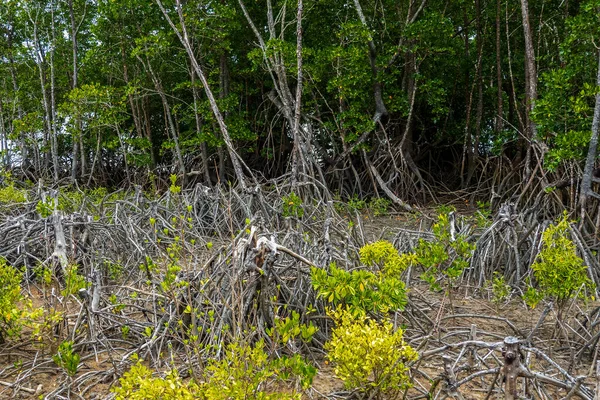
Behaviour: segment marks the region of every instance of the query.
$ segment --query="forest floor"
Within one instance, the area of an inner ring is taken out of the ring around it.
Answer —
[[[500,341],[505,337],[518,335],[514,328],[523,334],[530,332],[539,320],[542,307],[530,309],[516,296],[504,304],[496,305],[488,299],[471,295],[471,288],[458,288],[455,292],[452,312],[444,294],[431,292],[426,284],[415,284],[410,289],[413,294],[417,294],[431,304],[440,307],[436,310],[431,308],[429,314],[430,319],[439,321],[436,332],[440,337],[459,332],[468,332],[473,324],[477,327],[477,339],[491,342]],[[56,370],[52,364],[47,367],[39,366],[37,371],[28,381],[25,387],[38,390],[34,393],[19,391],[13,393],[9,388],[0,386],[0,399],[38,399],[42,395],[51,391],[64,380],[64,375]],[[318,369],[310,395],[305,395],[304,399],[329,399],[346,397],[343,382],[335,376],[334,367],[320,355],[316,354],[313,360]],[[84,358],[78,375],[110,370],[113,364],[110,359],[102,353],[95,355],[91,346],[88,353]],[[461,388],[462,395],[466,400],[494,399],[505,398],[498,393],[489,397],[488,389],[474,381]],[[0,371],[27,357],[31,359],[45,356],[31,346],[19,347],[18,356],[0,360]],[[547,318],[537,332],[538,345],[553,341],[556,331],[555,319]],[[425,375],[417,378],[427,384],[425,376],[433,378],[444,374],[443,362],[428,362],[420,365],[419,372]],[[110,393],[110,387],[118,382],[96,384],[83,398],[93,400],[105,399]],[[570,348],[550,348],[551,352],[547,353],[553,360],[559,362],[566,370],[569,362]],[[579,368],[569,372],[575,375],[591,375],[591,359],[584,357]],[[600,307],[600,301],[578,304],[588,309]],[[77,388],[73,388],[73,399],[80,398]],[[554,391],[557,399],[562,397],[559,391]],[[51,354],[56,349],[47,349],[46,355]],[[458,375],[459,379],[467,375],[463,373]],[[535,367],[535,360],[530,366]],[[512,323],[513,328],[506,321]]]
[[[452,305],[445,292],[434,292],[414,275],[409,286],[410,303],[424,312],[434,326],[428,335],[438,343],[457,342],[467,339],[489,342],[501,342],[506,336],[515,336],[524,339],[534,328],[540,319],[544,306],[528,308],[515,290],[508,300],[498,304],[491,301],[491,288],[476,288],[459,284],[452,292]],[[56,352],[56,348],[25,342],[14,344],[9,351],[5,351],[0,361],[0,399],[38,399],[64,383],[65,375],[56,368],[49,356]],[[105,375],[105,379],[88,388],[72,387],[71,399],[103,399],[109,397],[111,387],[118,384],[117,377],[110,374],[116,359],[130,351],[125,342],[122,349],[115,349],[110,354],[102,350],[98,352],[93,343],[88,343],[86,351],[81,353],[81,365],[74,379],[83,375]],[[545,353],[573,376],[584,375],[593,376],[592,364],[594,355],[584,356],[576,368],[569,369],[569,361],[573,356],[573,351],[568,345],[561,346],[561,332],[553,309],[538,329],[531,345],[541,347]],[[356,229],[363,229],[363,237],[368,241],[393,238],[399,229],[428,230],[434,219],[428,217],[417,219],[411,214],[398,214],[384,217],[364,217],[364,224]],[[316,352],[310,358],[318,369],[312,388],[303,397],[307,399],[338,399],[351,398],[350,392],[345,391],[343,382],[335,377],[334,368],[320,353]],[[463,399],[500,399],[500,391],[492,389],[501,385],[497,380],[498,376],[487,375],[462,385],[459,392]],[[428,391],[435,379],[444,376],[444,365],[440,358],[430,358],[420,364],[414,373],[415,384]],[[428,346],[421,340],[419,330],[399,312],[394,322],[405,329],[405,336],[414,347],[422,344],[426,350]],[[577,301],[565,313],[575,324],[579,315],[588,314],[594,309],[600,307],[600,301]],[[15,374],[19,364],[25,364],[37,358],[50,360],[37,364],[35,371],[29,371],[27,381],[22,383],[19,389],[14,390],[9,384],[19,379],[19,374]],[[487,350],[476,350],[475,362],[489,368],[501,359],[500,353]],[[567,392],[546,387],[543,391],[549,398],[562,398]],[[454,365],[458,367],[456,379],[459,380],[471,374],[469,367]],[[33,288],[34,302],[43,303],[45,294]],[[528,360],[529,367],[535,369],[539,360],[534,356]],[[2,377],[2,371],[12,369],[11,378]],[[428,214],[432,216],[436,213],[432,210]],[[585,382],[593,386],[593,382]]]

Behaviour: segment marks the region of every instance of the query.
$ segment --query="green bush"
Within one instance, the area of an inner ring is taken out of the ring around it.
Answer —
[[[359,250],[360,260],[364,265],[372,267],[377,265],[387,276],[398,276],[411,265],[416,264],[417,262],[417,257],[411,253],[407,253],[400,255],[391,242],[381,240],[364,246]]]
[[[294,392],[290,393],[276,392],[274,387],[269,391],[269,384],[279,380],[287,380],[292,377],[298,378],[303,388],[309,388],[316,373],[316,369],[305,362],[299,355],[289,358],[285,357],[273,360],[264,352],[264,342],[260,341],[253,346],[245,344],[232,343],[228,347],[224,358],[220,361],[212,360],[206,370],[206,382],[201,386],[207,400],[249,399],[264,400],[300,400],[300,393]]]
[[[343,304],[350,306],[355,314],[363,314],[367,312],[374,312],[385,313],[390,311],[403,310],[407,303],[407,297],[405,285],[398,277],[362,270],[355,270],[351,272],[340,269],[333,263],[330,267],[329,272],[323,269],[312,267],[311,272],[312,284],[318,295],[334,305]]]
[[[374,216],[384,216],[388,214],[389,208],[391,204],[390,200],[383,198],[372,198],[369,203],[369,208],[373,213]]]
[[[302,207],[303,202],[301,198],[292,191],[290,194],[282,198],[283,202],[283,210],[282,215],[285,217],[294,217],[301,218],[304,214],[304,210]]]
[[[278,392],[275,383],[295,379],[304,390],[310,387],[317,370],[307,363],[299,355],[271,359],[264,350],[264,343],[260,341],[253,346],[234,342],[228,346],[222,360],[210,359],[199,384],[193,381],[184,382],[179,376],[177,370],[172,370],[163,378],[153,377],[153,371],[138,362],[120,378],[120,386],[112,388],[117,400],[147,400],[151,399],[178,400],[225,400],[236,399],[273,400],[300,400],[301,394],[293,390],[289,392]]]
[[[540,293],[540,297],[552,299],[560,309],[579,292],[583,295],[586,289],[593,289],[593,285],[587,274],[587,268],[582,260],[576,253],[576,246],[569,237],[570,224],[565,214],[556,225],[552,224],[545,231],[542,236],[543,246],[535,261],[531,267]],[[535,305],[535,301],[531,301],[531,305]],[[530,295],[534,300],[537,296]]]
[[[151,399],[160,400],[189,400],[204,399],[199,390],[198,385],[192,382],[185,383],[179,376],[177,370],[173,370],[168,373],[165,378],[152,377],[154,372],[139,362],[130,368],[130,370],[124,373],[123,377],[119,379],[120,386],[115,386],[110,390],[116,395],[115,400],[147,400]]]
[[[376,312],[383,313],[394,311],[403,310],[407,303],[407,293],[404,282],[400,279],[400,275],[408,266],[417,262],[415,254],[404,254],[400,255],[391,243],[386,241],[378,241],[364,246],[359,250],[360,260],[365,266],[379,269],[374,272],[362,269],[349,272],[338,268],[334,262],[330,266],[329,271],[312,267],[311,272],[312,284],[318,295],[334,305],[345,304],[351,306],[354,313]]]
[[[15,188],[13,184],[9,184],[9,185],[0,189],[0,204],[6,204],[23,203],[27,201],[26,192],[27,191]]]
[[[52,358],[56,365],[62,368],[66,372],[68,376],[73,377],[77,373],[80,359],[80,355],[73,351],[73,341],[65,341],[60,344],[57,352]]]
[[[62,295],[66,297],[67,296],[78,293],[80,289],[85,289],[89,287],[89,284],[86,280],[84,276],[78,274],[78,267],[75,265],[71,265],[67,267],[67,273],[65,277],[65,288],[61,292]]]
[[[355,389],[366,394],[370,398],[396,398],[399,392],[411,386],[406,364],[419,358],[417,352],[404,342],[402,330],[394,330],[390,322],[377,322],[364,316],[357,316],[345,309],[340,307],[334,312],[330,313],[337,325],[332,332],[331,340],[325,344],[325,348],[328,352],[328,357],[335,365],[335,373],[349,389]]]
[[[429,242],[421,239],[415,251],[418,262],[426,269],[421,278],[429,284],[433,290],[441,290],[442,288],[438,282],[441,278],[445,280],[448,289],[451,289],[454,281],[461,275],[465,268],[469,266],[469,261],[475,249],[475,245],[468,242],[464,235],[456,234],[453,239],[450,230],[450,224],[448,214],[440,214],[437,221],[433,226],[434,241]]]
[[[7,264],[6,261],[0,258],[0,343],[7,338],[15,337],[21,332],[23,312],[18,306],[24,299],[21,293],[21,289],[20,285],[22,278],[22,274],[13,267]]]

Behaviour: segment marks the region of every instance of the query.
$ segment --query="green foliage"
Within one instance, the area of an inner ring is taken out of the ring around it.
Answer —
[[[556,301],[559,308],[563,307],[568,300],[574,298],[579,291],[582,297],[586,289],[592,289],[593,285],[587,274],[587,268],[581,258],[577,256],[575,243],[569,238],[570,226],[566,213],[557,223],[549,226],[542,235],[543,247],[531,267],[540,292],[543,297]]]
[[[78,293],[79,289],[84,289],[88,287],[88,283],[84,277],[78,273],[78,269],[76,265],[71,265],[67,267],[65,279],[65,288],[61,292],[62,295],[66,297],[67,296]]]
[[[80,355],[73,351],[73,341],[65,341],[60,344],[57,353],[51,357],[56,365],[63,369],[70,378],[77,374],[80,359]]]
[[[36,205],[36,210],[38,214],[39,214],[41,218],[47,218],[53,214],[55,207],[55,200],[52,198],[46,198],[45,201],[40,200]]]
[[[53,276],[52,269],[42,264],[38,264],[34,269],[34,275],[37,281],[48,286],[52,281]]]
[[[527,305],[531,308],[535,308],[544,298],[544,294],[540,291],[536,289],[528,282],[527,287],[523,295],[523,299]]]
[[[386,313],[390,311],[403,310],[407,303],[407,297],[405,285],[398,277],[384,274],[380,272],[376,273],[364,270],[355,270],[351,272],[340,269],[334,263],[330,265],[329,273],[323,269],[312,267],[311,272],[312,284],[318,295],[334,305],[343,304],[350,306],[352,312],[358,315],[368,312]]]
[[[136,362],[119,380],[120,386],[114,386],[111,390],[115,395],[116,400],[146,400],[150,399],[165,400],[185,400],[206,399],[198,392],[199,388],[198,385],[192,382],[188,383],[183,382],[179,375],[177,370],[172,370],[163,378],[152,377],[153,372],[140,362]]]
[[[54,310],[46,310],[42,308],[34,308],[31,300],[22,295],[20,285],[23,278],[22,273],[10,265],[0,257],[0,343],[7,339],[14,339],[20,337],[24,327],[27,327],[31,335],[38,343],[46,338],[45,334],[52,327],[62,320],[62,315]]]
[[[299,336],[303,341],[307,343],[311,341],[318,328],[310,322],[308,325],[300,323],[300,314],[292,310],[291,317],[281,318],[276,318],[274,328],[267,328],[267,333],[277,342],[285,344]]]
[[[290,194],[282,198],[283,202],[283,210],[282,215],[285,217],[292,217],[301,218],[304,214],[304,210],[302,207],[303,202],[301,198],[292,191]]]
[[[596,40],[600,34],[600,16],[598,12],[599,0],[587,0],[580,4],[578,13],[571,16],[565,20],[565,37],[560,44],[560,64],[542,74],[540,78],[540,97],[536,102],[533,117],[538,128],[539,139],[544,140],[550,150],[546,153],[544,167],[553,172],[567,161],[579,161],[585,158],[590,138],[595,95],[598,91],[596,84],[596,69],[589,66],[591,55],[597,53]]]
[[[494,272],[494,276],[491,281],[492,298],[492,302],[498,306],[506,301],[510,297],[511,291],[511,287],[506,282],[504,275]]]
[[[475,224],[479,227],[483,228],[487,227],[492,224],[490,219],[492,212],[490,203],[488,202],[477,201],[476,206],[477,204],[477,210],[475,214]]]
[[[298,379],[303,388],[307,388],[312,384],[312,380],[317,370],[308,364],[298,355],[288,358],[283,357],[272,361],[265,352],[263,342],[259,341],[253,346],[246,344],[233,343],[229,345],[222,360],[218,361],[212,360],[206,368],[206,382],[202,386],[205,398],[209,400],[222,400],[251,398],[259,400],[285,400],[300,399],[300,394],[293,391],[289,393],[276,392],[268,390],[268,386],[278,380],[286,380],[292,377]]]
[[[360,269],[349,272],[338,268],[335,263],[331,264],[328,272],[323,269],[312,267],[311,272],[312,284],[318,295],[334,305],[343,304],[349,305],[355,314],[370,312],[386,313],[390,311],[403,310],[407,303],[407,296],[404,282],[400,278],[400,274],[410,265],[417,262],[415,254],[406,254],[400,255],[391,243],[386,241],[379,241],[363,246],[359,252],[361,262],[368,267],[377,268],[376,272]]]
[[[277,391],[276,383],[296,379],[303,389],[309,388],[316,373],[316,369],[304,361],[299,355],[271,360],[265,351],[263,342],[259,342],[252,346],[245,344],[233,343],[228,346],[222,360],[210,359],[203,373],[203,380],[200,384],[193,381],[185,382],[180,378],[177,370],[172,370],[163,378],[153,377],[153,372],[138,361],[129,371],[125,372],[118,387],[113,387],[112,391],[118,400],[139,400],[152,399],[175,400],[218,400],[241,399],[270,400],[300,400],[300,394],[293,390],[289,393]]]
[[[401,256],[391,242],[381,240],[364,246],[359,250],[360,262],[367,266],[378,266],[387,276],[398,276],[411,265],[415,264],[418,260],[414,254],[402,254]]]
[[[0,342],[7,338],[15,337],[20,333],[22,326],[23,311],[19,307],[19,303],[25,300],[21,294],[21,289],[20,285],[22,278],[22,274],[14,268],[6,263],[7,262],[0,257]]]
[[[366,201],[361,199],[356,195],[355,195],[350,199],[348,200],[347,205],[348,209],[352,212],[356,211],[360,211],[364,210],[367,206]]]
[[[340,307],[331,315],[337,325],[332,332],[331,340],[324,345],[328,353],[327,357],[335,364],[335,372],[338,377],[343,380],[347,388],[354,389],[380,399],[382,395],[392,399],[401,391],[411,386],[406,363],[417,360],[419,354],[403,341],[403,331],[399,329],[394,331],[392,324],[388,322],[379,323],[364,316],[357,316],[345,309]]]
[[[27,201],[27,194],[25,190],[19,189],[14,187],[12,183],[7,186],[0,188],[0,204],[9,204],[7,205],[14,204],[23,203]]]
[[[441,277],[445,279],[449,288],[452,286],[453,281],[460,277],[465,268],[469,266],[469,261],[475,249],[475,245],[468,242],[464,235],[456,234],[454,240],[452,240],[448,215],[444,214],[439,214],[437,222],[433,226],[434,241],[430,242],[421,239],[415,251],[418,262],[426,269],[421,278],[430,284],[432,290],[438,290],[442,289],[438,282]]]
[[[123,265],[117,262],[114,262],[107,260],[104,261],[104,266],[105,268],[108,273],[109,278],[113,280],[117,280],[122,274],[124,269]]]
[[[369,208],[373,213],[374,216],[384,216],[388,214],[388,211],[391,204],[390,200],[383,198],[372,198],[369,203]]]
[[[170,180],[171,184],[169,188],[169,191],[173,194],[179,194],[181,191],[181,186],[176,185],[177,179],[177,175],[173,174],[170,175]]]

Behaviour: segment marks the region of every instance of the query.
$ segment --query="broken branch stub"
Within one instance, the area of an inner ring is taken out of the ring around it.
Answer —
[[[509,336],[504,339],[504,347],[502,353],[504,361],[503,371],[505,376],[505,400],[514,400],[518,398],[517,393],[517,378],[519,377],[521,370],[520,343],[519,339],[513,336]]]

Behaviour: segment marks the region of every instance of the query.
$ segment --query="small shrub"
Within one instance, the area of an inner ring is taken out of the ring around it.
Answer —
[[[309,388],[316,373],[316,369],[308,364],[298,355],[271,360],[265,352],[263,342],[260,341],[253,346],[245,344],[232,343],[228,347],[224,357],[221,361],[212,360],[206,368],[205,382],[202,386],[205,398],[211,400],[245,399],[250,398],[264,400],[300,400],[300,394],[295,392],[289,393],[277,392],[268,389],[269,384],[279,380],[287,380],[293,377],[297,378],[304,389]]]
[[[69,377],[73,377],[77,373],[80,359],[80,355],[73,351],[73,341],[65,341],[60,344],[58,349],[57,354],[53,355],[52,358],[56,365],[63,369]]]
[[[301,218],[304,214],[304,210],[302,207],[303,202],[301,198],[292,191],[290,194],[282,198],[283,202],[283,210],[282,215],[285,217],[292,217]]]
[[[411,265],[417,263],[417,258],[414,254],[408,253],[400,255],[392,243],[383,240],[365,245],[359,250],[360,260],[364,265],[371,266],[378,266],[387,275],[394,275],[398,276]]]
[[[31,300],[22,295],[20,286],[22,278],[22,273],[10,265],[0,257],[0,344],[7,339],[12,339],[19,338],[24,327],[29,327],[33,338],[39,342],[42,340],[50,325],[54,326],[58,321],[62,320],[62,315],[52,310],[46,310],[42,308],[34,308],[32,304]]]
[[[311,341],[318,328],[310,322],[308,325],[300,323],[300,314],[292,310],[291,317],[281,318],[277,318],[275,321],[275,326],[272,328],[267,328],[267,332],[274,341],[284,344],[288,343],[290,340],[294,340],[299,337],[305,342],[307,343]]]
[[[241,399],[272,400],[300,400],[300,393],[293,391],[289,393],[277,392],[275,387],[268,387],[277,381],[286,381],[292,378],[298,379],[300,386],[304,389],[309,388],[316,373],[316,369],[304,361],[299,355],[270,359],[264,348],[264,343],[260,341],[253,346],[233,342],[228,346],[222,360],[210,359],[204,371],[202,384],[193,381],[185,382],[180,378],[177,370],[170,371],[164,379],[153,376],[153,371],[138,362],[120,378],[120,386],[111,389],[117,400],[141,400],[152,399],[175,400],[218,400]]]
[[[388,214],[391,203],[390,200],[383,198],[372,198],[369,203],[369,208],[373,213],[374,216],[384,216]]]
[[[89,286],[84,276],[78,274],[78,269],[76,265],[72,265],[67,268],[67,274],[65,278],[65,288],[61,291],[61,295],[66,297],[67,296],[78,293],[80,289],[85,289]]]
[[[587,274],[587,268],[582,260],[576,253],[576,246],[569,237],[570,227],[566,213],[556,225],[550,225],[542,235],[543,247],[531,267],[540,292],[543,297],[555,301],[560,311],[570,299],[574,298],[581,289],[592,289],[593,285]]]
[[[394,398],[403,390],[411,386],[406,364],[417,359],[419,354],[403,341],[403,330],[394,331],[391,322],[379,323],[364,316],[356,316],[341,307],[331,314],[337,326],[333,329],[331,340],[325,344],[325,348],[328,352],[328,357],[335,365],[335,373],[349,389],[356,389],[370,396],[369,398]]]
[[[192,382],[188,383],[183,382],[179,375],[177,370],[172,370],[163,378],[152,377],[153,373],[149,368],[138,362],[119,379],[120,386],[115,386],[110,390],[116,395],[115,400],[146,400],[150,399],[163,400],[186,400],[205,399],[199,392],[199,386]]]
[[[177,180],[177,176],[178,175],[172,174],[169,176],[171,184],[169,188],[170,193],[175,194],[179,194],[181,191],[181,186],[176,185]]]
[[[458,278],[469,264],[469,260],[475,250],[475,246],[467,241],[465,236],[456,234],[453,241],[450,231],[450,224],[448,214],[440,214],[438,217],[438,222],[433,225],[433,232],[435,240],[431,242],[421,239],[415,251],[418,262],[426,269],[421,278],[429,283],[433,290],[441,290],[438,280],[441,278],[445,279],[448,290],[450,290],[454,281]]]
[[[348,200],[347,205],[349,211],[352,212],[360,211],[364,210],[367,206],[366,201],[361,199],[356,195],[355,195],[350,199]]]
[[[23,301],[20,284],[23,275],[13,267],[7,264],[4,260],[0,258],[0,344],[4,339],[17,336],[20,332],[22,325],[23,312],[19,307],[19,303]]]
[[[498,306],[506,301],[509,297],[511,293],[511,287],[506,282],[504,275],[494,272],[494,276],[490,284],[492,292],[492,302]]]
[[[23,203],[27,201],[26,190],[16,189],[12,183],[7,186],[0,189],[0,204],[8,204]]]
[[[344,304],[349,306],[356,315],[368,312],[374,312],[385,313],[390,311],[403,310],[407,303],[407,295],[405,285],[398,277],[362,270],[355,270],[351,272],[340,269],[334,263],[330,265],[329,273],[323,269],[312,267],[311,272],[312,284],[318,295],[334,305]]]
[[[39,200],[37,204],[36,205],[36,210],[38,214],[39,214],[41,218],[47,218],[52,215],[53,212],[55,208],[55,200],[52,198],[48,198],[44,201]]]

